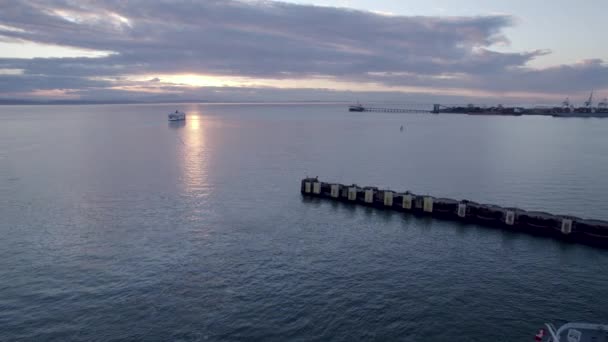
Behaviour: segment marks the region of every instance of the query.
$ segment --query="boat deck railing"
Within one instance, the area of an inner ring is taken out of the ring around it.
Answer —
[[[569,337],[567,341],[562,341],[560,338],[564,332],[571,329],[577,331],[578,336],[574,341],[586,342],[587,341],[603,341],[601,340],[597,340],[588,336],[588,335],[592,335],[596,334],[601,333],[608,335],[608,325],[601,324],[585,323],[566,323],[556,330],[554,324],[548,323],[544,325],[546,326],[550,335],[551,342],[570,342],[571,340]]]

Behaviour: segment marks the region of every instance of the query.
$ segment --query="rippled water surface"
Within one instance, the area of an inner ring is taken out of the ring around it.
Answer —
[[[342,105],[177,105],[189,114],[186,124],[168,124],[166,116],[176,105],[107,105],[101,106],[0,106],[0,341],[103,341],[114,340],[185,341],[356,341],[529,341],[544,322],[585,321],[608,323],[608,251],[531,236],[474,226],[414,217],[324,201],[303,199],[298,191],[303,176],[318,176],[323,180],[367,185],[608,220],[608,120],[531,117],[478,117],[459,115],[413,115],[346,112]]]

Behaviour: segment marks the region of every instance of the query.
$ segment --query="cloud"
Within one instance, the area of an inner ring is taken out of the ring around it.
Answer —
[[[592,60],[574,65],[567,65],[539,70],[526,67],[529,61],[548,53],[543,50],[516,52],[496,52],[491,47],[509,43],[502,30],[514,24],[514,18],[506,15],[467,17],[413,17],[382,14],[338,8],[259,1],[208,0],[203,2],[175,1],[56,1],[23,1],[0,4],[0,41],[23,41],[112,53],[94,58],[0,58],[0,69],[23,70],[21,75],[0,75],[0,88],[8,92],[12,86],[21,91],[41,89],[81,89],[83,93],[91,94],[91,90],[110,89],[109,93],[126,92],[140,94],[133,90],[152,86],[151,93],[164,81],[149,75],[192,74],[249,78],[302,80],[320,77],[341,82],[378,84],[379,89],[415,87],[502,93],[517,92],[567,93],[608,88],[608,68],[602,60]],[[145,76],[149,82],[135,85],[128,79],[138,75]]]

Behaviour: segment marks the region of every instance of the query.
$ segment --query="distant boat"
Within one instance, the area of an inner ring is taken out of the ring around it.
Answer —
[[[349,107],[349,111],[352,112],[364,112],[365,110],[365,109],[357,100],[357,104],[355,105],[350,105]]]
[[[551,324],[546,324],[548,332],[547,336],[545,336],[545,329],[541,329],[535,337],[535,341],[562,342],[601,342],[608,341],[608,325],[581,323],[569,323],[562,325],[558,330]]]
[[[181,121],[186,120],[186,114],[177,110],[176,111],[169,114],[168,113],[168,117],[169,121]]]

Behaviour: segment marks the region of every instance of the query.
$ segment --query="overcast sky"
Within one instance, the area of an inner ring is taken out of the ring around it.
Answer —
[[[608,1],[523,1],[439,0],[417,1],[364,0],[224,1],[23,1],[0,0],[0,98],[114,100],[207,100],[211,101],[286,100],[396,100],[426,102],[448,101],[453,102],[486,101],[556,103],[566,96],[579,103],[593,89],[599,97],[608,96],[608,47],[606,43]]]

